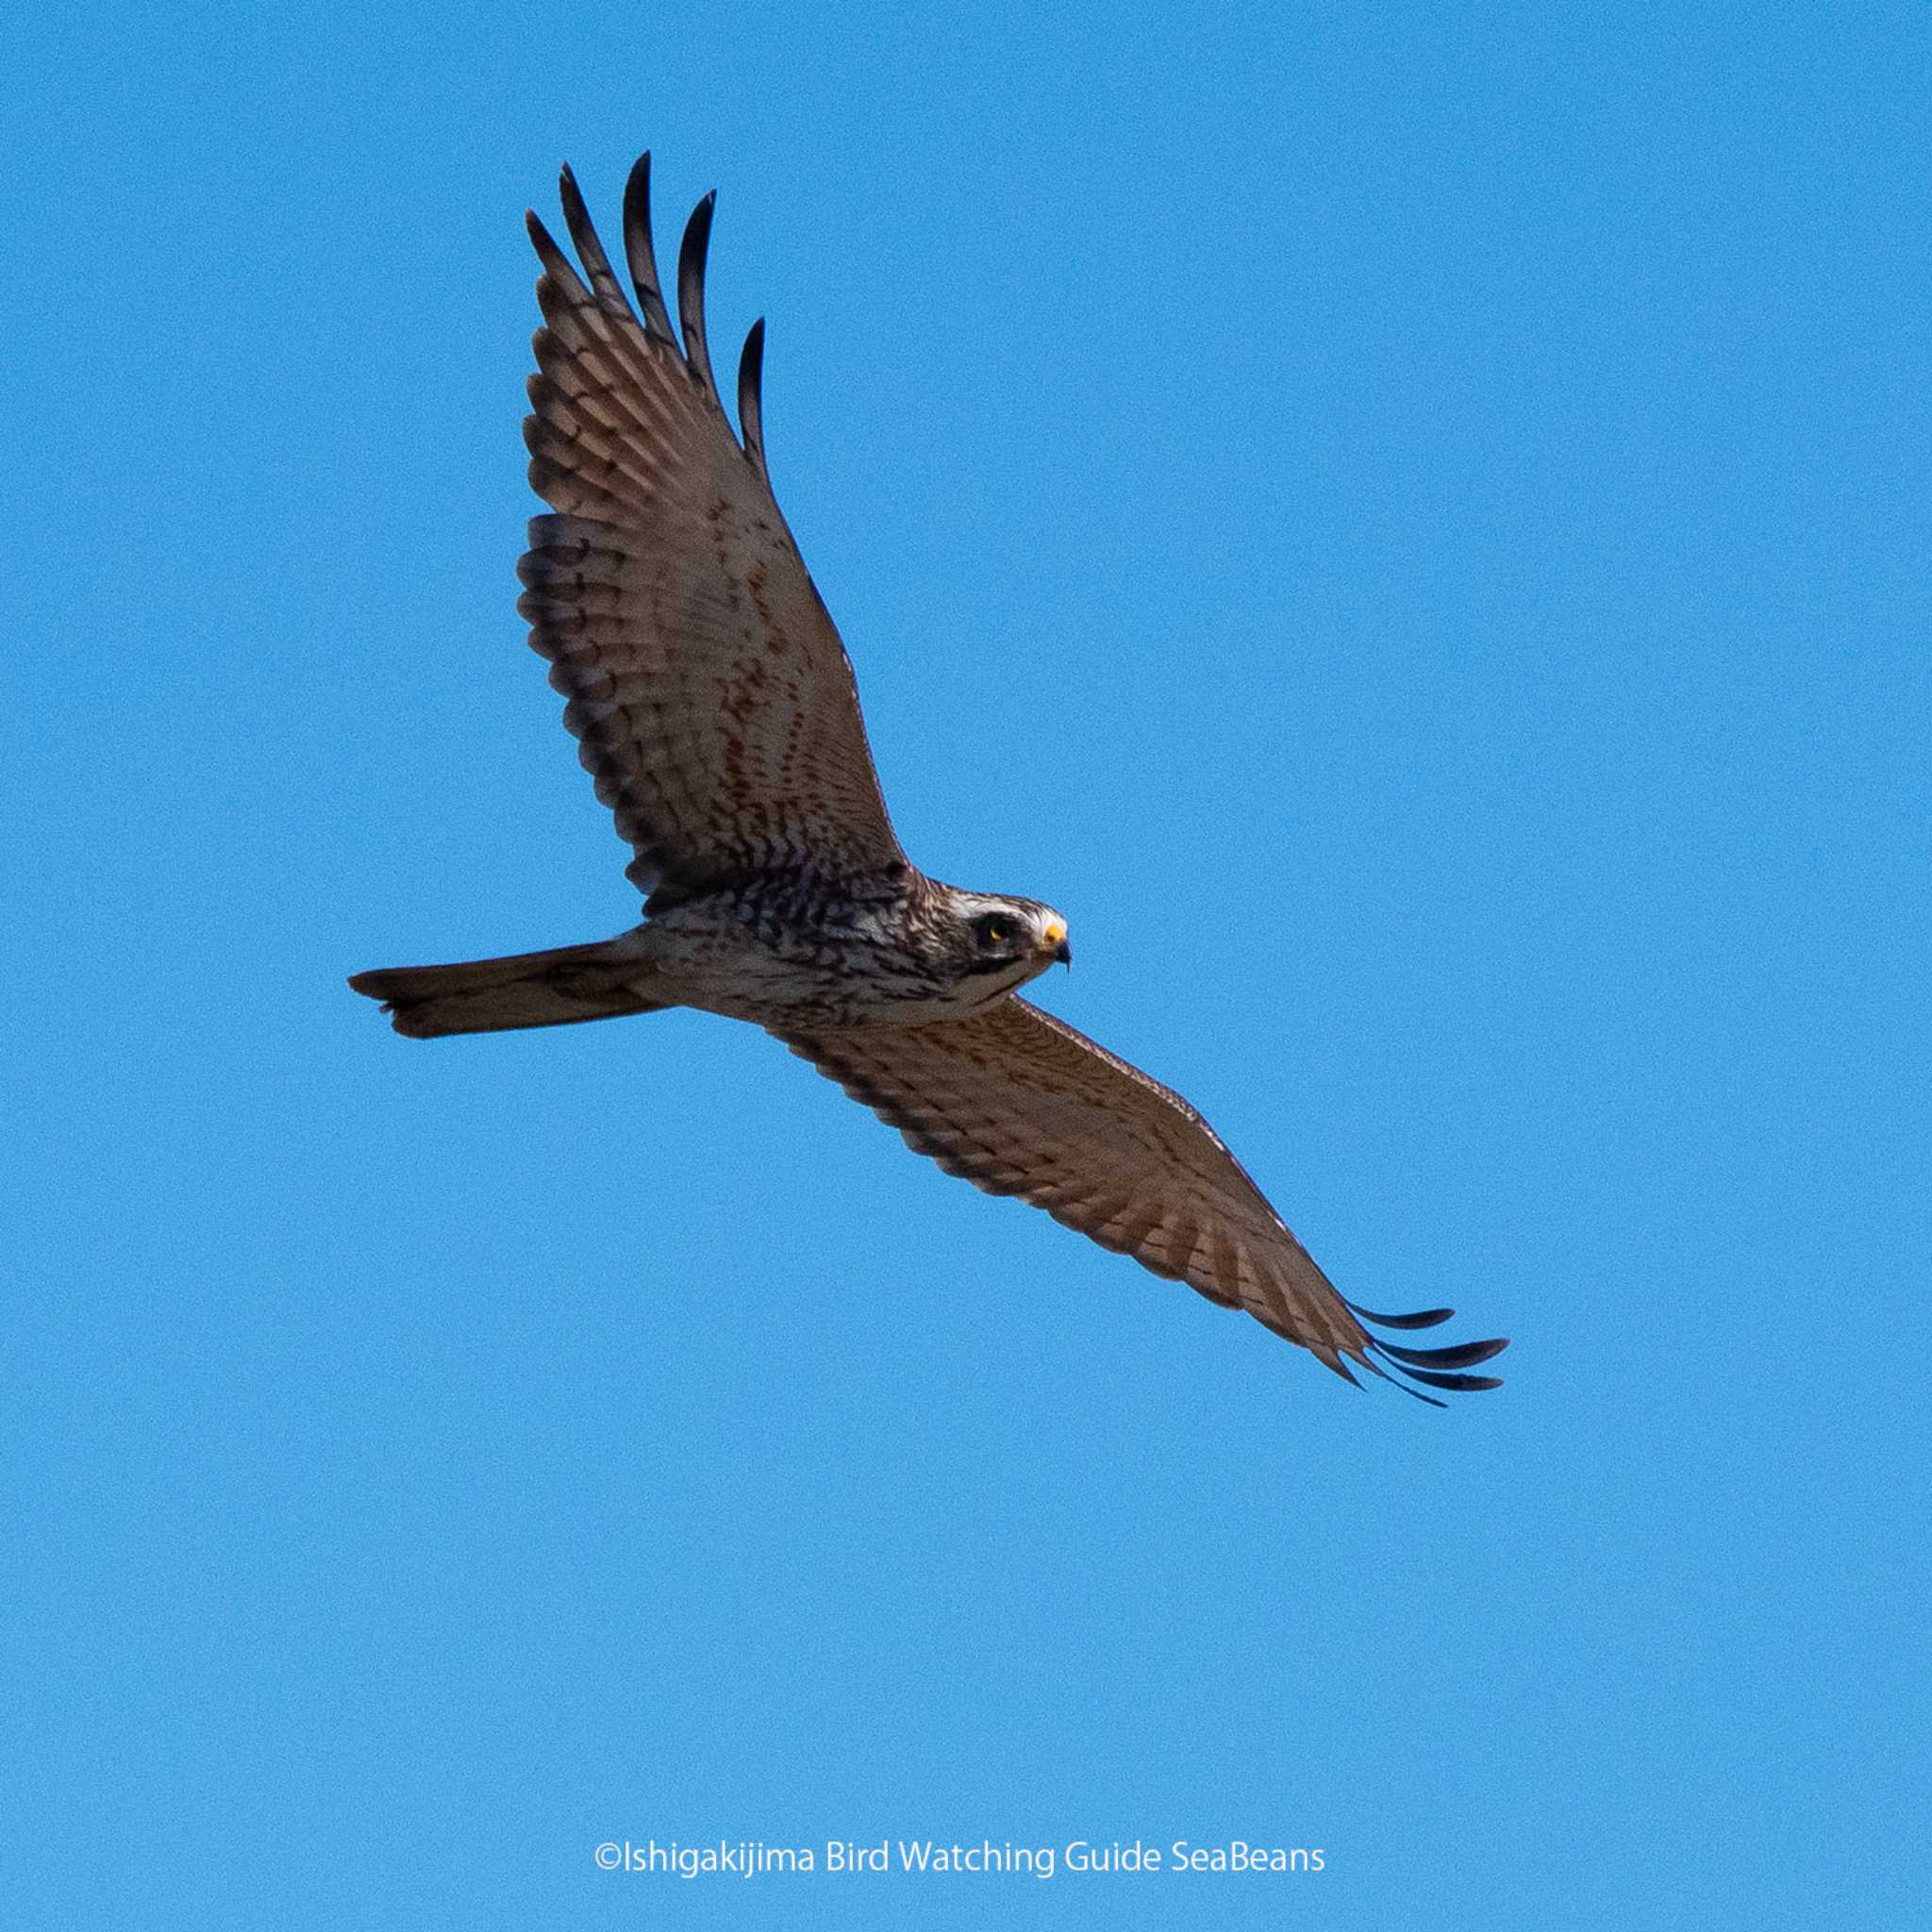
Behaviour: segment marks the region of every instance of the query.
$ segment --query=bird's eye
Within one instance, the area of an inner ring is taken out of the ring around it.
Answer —
[[[981,945],[997,946],[1007,943],[1012,936],[1013,926],[1011,920],[999,915],[989,915],[975,922],[977,936]]]

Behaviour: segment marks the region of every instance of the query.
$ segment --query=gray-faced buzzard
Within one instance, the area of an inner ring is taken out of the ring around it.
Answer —
[[[1364,1323],[1404,1331],[1435,1325],[1451,1310],[1376,1316],[1342,1299],[1207,1123],[1180,1097],[1018,996],[1018,988],[1070,954],[1066,921],[1040,901],[960,890],[927,877],[909,861],[893,833],[869,753],[849,660],[769,488],[759,411],[763,323],[752,327],[738,369],[738,437],[722,408],[706,340],[703,279],[714,197],[702,201],[686,227],[677,267],[677,328],[661,294],[651,241],[647,155],[631,172],[623,236],[637,308],[625,296],[566,168],[560,192],[581,275],[533,214],[528,226],[542,265],[527,439],[532,487],[557,512],[532,520],[520,604],[596,788],[635,853],[626,874],[645,895],[643,923],[616,939],[508,958],[361,973],[350,980],[412,1038],[562,1024],[687,1005],[760,1024],[901,1131],[908,1145],[989,1192],[1020,1196],[1092,1239],[1257,1320],[1352,1381],[1348,1364],[1448,1391],[1498,1386],[1467,1371],[1499,1353],[1502,1340],[1420,1350],[1376,1340]]]

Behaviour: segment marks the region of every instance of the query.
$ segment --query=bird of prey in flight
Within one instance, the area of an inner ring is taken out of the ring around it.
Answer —
[[[1487,1390],[1498,1379],[1468,1373],[1506,1346],[1500,1339],[1424,1350],[1375,1338],[1367,1324],[1401,1332],[1435,1326],[1452,1310],[1378,1316],[1343,1300],[1202,1116],[1179,1096],[1018,995],[1023,985],[1071,955],[1066,920],[1043,902],[943,885],[913,866],[893,833],[866,741],[851,664],[769,487],[761,423],[762,321],[750,329],[737,373],[738,435],[724,409],[706,338],[703,283],[714,195],[691,214],[677,258],[675,326],[658,280],[650,228],[648,154],[632,169],[624,204],[624,250],[637,306],[627,298],[566,167],[560,195],[577,268],[533,213],[527,223],[541,266],[526,438],[531,487],[556,512],[531,520],[520,605],[601,799],[634,852],[626,875],[645,896],[641,924],[607,941],[480,962],[367,971],[349,980],[411,1038],[555,1025],[688,1006],[759,1024],[898,1129],[911,1148],[991,1193],[1017,1195],[1093,1240],[1258,1321],[1353,1382],[1350,1365],[1426,1391]]]

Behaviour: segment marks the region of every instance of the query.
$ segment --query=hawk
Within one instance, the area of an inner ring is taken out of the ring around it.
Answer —
[[[555,512],[531,521],[519,604],[600,797],[634,852],[626,875],[644,895],[643,922],[616,939],[487,961],[362,972],[349,980],[411,1039],[555,1025],[688,1006],[759,1024],[899,1130],[910,1147],[991,1193],[1019,1196],[1094,1241],[1259,1322],[1352,1382],[1351,1365],[1426,1393],[1499,1386],[1468,1371],[1503,1350],[1501,1339],[1424,1350],[1375,1338],[1365,1324],[1403,1332],[1436,1325],[1453,1310],[1378,1316],[1343,1300],[1213,1130],[1184,1099],[1023,998],[1018,990],[1071,953],[1066,920],[1039,900],[956,889],[914,867],[894,835],[869,750],[849,659],[770,490],[761,426],[762,320],[748,333],[737,373],[738,434],[724,410],[707,341],[703,286],[715,194],[694,209],[677,253],[675,327],[659,283],[650,227],[648,154],[628,177],[622,231],[635,308],[607,257],[569,168],[561,175],[561,205],[579,267],[530,213],[541,312],[525,427],[531,486]]]

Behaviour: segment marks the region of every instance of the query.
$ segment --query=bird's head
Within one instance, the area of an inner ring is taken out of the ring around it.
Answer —
[[[958,976],[994,991],[1011,990],[1039,975],[1054,963],[1072,964],[1067,921],[1052,908],[1032,899],[954,891],[950,892],[945,929],[946,951]]]

